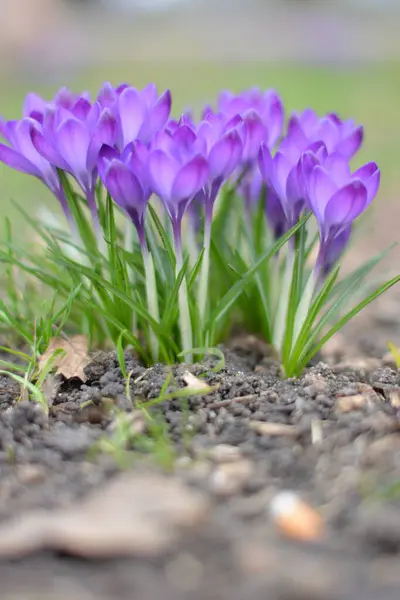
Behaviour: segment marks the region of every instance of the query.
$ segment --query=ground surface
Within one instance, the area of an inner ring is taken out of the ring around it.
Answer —
[[[79,598],[83,600],[140,599],[267,598],[273,600],[370,600],[399,598],[400,588],[399,558],[400,543],[400,375],[385,352],[386,332],[381,320],[364,319],[329,346],[319,362],[297,380],[281,381],[276,363],[268,357],[268,349],[251,337],[234,340],[226,352],[226,367],[218,373],[211,372],[215,362],[189,367],[194,376],[206,373],[205,381],[216,389],[206,396],[166,402],[154,409],[168,424],[168,435],[160,439],[136,411],[132,412],[132,403],[157,397],[169,371],[160,366],[146,370],[129,357],[127,367],[131,372],[131,400],[125,396],[126,387],[114,355],[100,353],[86,369],[87,383],[72,381],[56,386],[48,418],[34,403],[14,403],[18,390],[5,378],[0,383],[0,576],[3,600]],[[310,543],[284,537],[267,510],[277,492],[292,490],[322,516],[323,534]],[[118,451],[118,428],[125,413],[131,413],[132,452]],[[172,370],[170,390],[185,386],[185,365]],[[153,459],[143,458],[143,443],[151,434],[158,443],[151,448]],[[114,439],[114,450],[104,451],[105,440]],[[399,329],[399,322],[392,316],[391,333]],[[103,453],[92,452],[102,442]],[[270,423],[283,426],[271,430]],[[117,404],[119,413],[109,407]]]

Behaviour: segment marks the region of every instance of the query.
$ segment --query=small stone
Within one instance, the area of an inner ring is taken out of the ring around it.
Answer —
[[[341,397],[337,400],[336,407],[337,411],[343,413],[361,409],[364,408],[367,402],[367,398],[360,394],[356,394],[358,395],[346,396]]]
[[[301,541],[313,541],[318,540],[324,535],[324,524],[322,519],[318,512],[306,503],[295,493],[289,491],[285,491],[277,494],[270,502],[270,511],[271,517],[279,533],[285,537]]]
[[[235,462],[241,459],[242,455],[240,449],[236,446],[231,445],[227,444],[219,444],[211,449],[208,453],[210,459],[217,463],[226,463]]]
[[[328,386],[326,380],[322,375],[311,372],[305,375],[303,380],[303,384],[306,389],[310,387],[317,393],[324,392],[326,391]]]
[[[39,483],[43,482],[46,478],[46,473],[44,468],[39,465],[29,464],[18,466],[17,473],[18,477],[21,482],[26,485],[30,485]]]
[[[279,436],[295,438],[298,437],[299,433],[296,427],[292,425],[277,423],[269,422],[249,421],[249,428],[259,434],[263,436]]]
[[[244,488],[246,484],[250,479],[254,472],[254,466],[252,462],[242,459],[242,460],[230,463],[224,463],[218,466],[212,474],[211,479],[211,490],[218,496],[227,496],[234,495],[241,492]]]

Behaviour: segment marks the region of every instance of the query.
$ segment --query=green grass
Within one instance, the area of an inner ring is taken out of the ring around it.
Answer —
[[[396,150],[400,133],[400,121],[396,118],[400,101],[400,69],[396,63],[380,64],[343,70],[290,65],[250,64],[177,64],[130,63],[107,69],[94,69],[80,74],[73,80],[67,78],[56,85],[38,85],[1,81],[0,113],[7,118],[17,118],[20,114],[22,104],[25,94],[32,89],[50,98],[60,85],[65,84],[76,90],[88,89],[94,93],[103,80],[110,80],[114,83],[125,81],[140,87],[154,80],[160,89],[170,87],[173,92],[175,115],[189,105],[198,111],[203,104],[214,101],[219,90],[225,88],[236,90],[255,85],[262,87],[275,87],[283,97],[287,111],[298,110],[310,106],[320,112],[335,111],[345,117],[353,117],[356,121],[365,125],[366,141],[356,162],[377,161],[382,169],[382,186],[381,197],[394,195],[397,172],[397,159]],[[10,202],[12,198],[24,206],[32,216],[39,205],[56,206],[56,202],[40,183],[31,178],[13,172],[0,163],[0,208],[14,220],[18,217]]]

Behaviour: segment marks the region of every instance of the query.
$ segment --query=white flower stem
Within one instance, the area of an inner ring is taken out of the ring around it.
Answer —
[[[287,315],[289,306],[290,292],[293,275],[294,260],[295,256],[293,247],[291,246],[290,239],[287,248],[286,264],[282,284],[280,288],[280,297],[275,320],[275,325],[273,333],[273,340],[275,348],[279,353],[281,353],[283,341],[285,333]]]
[[[204,324],[207,312],[208,288],[210,261],[210,252],[211,232],[212,222],[206,213],[204,228],[204,251],[202,265],[200,274],[199,293],[199,310],[201,322]]]
[[[186,362],[192,363],[194,357],[190,351],[193,347],[192,327],[191,322],[187,283],[186,278],[184,276],[178,294],[179,316],[179,322],[181,337],[182,350],[185,354]],[[174,225],[174,238],[176,261],[176,278],[183,267],[183,261],[181,237],[181,223],[177,221]]]
[[[146,287],[146,291],[148,310],[151,317],[157,322],[160,321],[157,291],[157,286],[153,258],[146,247],[142,247],[145,275]],[[156,333],[150,328],[150,343],[153,360],[157,361],[159,357],[159,344]]]
[[[133,236],[134,228],[131,221],[127,219],[126,224],[124,240],[125,250],[128,252],[132,252],[133,246]],[[133,268],[127,263],[127,268],[129,281],[131,288],[134,289],[135,283],[135,272]],[[132,310],[131,328],[132,332],[136,337],[138,330],[137,323],[137,319],[136,312]]]

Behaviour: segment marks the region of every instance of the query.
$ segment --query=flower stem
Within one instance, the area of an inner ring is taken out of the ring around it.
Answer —
[[[133,244],[133,235],[134,229],[130,220],[126,219],[126,224],[124,240],[125,250],[128,252],[132,252]],[[136,276],[135,277],[135,272],[131,265],[127,264],[127,269],[128,273],[129,283],[132,289],[134,288]],[[133,309],[132,314],[131,325],[131,329],[134,335],[137,336],[138,329],[137,324],[137,317],[135,312]]]
[[[179,314],[179,322],[180,328],[182,349],[185,354],[187,362],[191,363],[193,359],[192,353],[190,351],[193,347],[192,329],[187,284],[186,277],[184,277],[181,284],[178,294]],[[183,266],[182,244],[181,237],[181,220],[179,219],[173,223],[174,240],[176,259],[176,277],[177,277]]]
[[[275,348],[279,353],[281,353],[283,341],[285,333],[287,315],[289,306],[290,292],[293,274],[294,260],[295,256],[294,251],[294,247],[288,242],[287,249],[286,264],[282,284],[280,288],[280,299],[276,314],[275,325],[273,333],[273,340]]]
[[[142,252],[145,274],[146,293],[148,310],[151,317],[158,323],[160,319],[158,302],[156,278],[153,259],[148,249],[145,237],[139,235]],[[150,327],[150,344],[153,360],[157,361],[159,357],[159,344],[156,333]]]
[[[201,323],[205,322],[207,312],[208,286],[210,262],[210,246],[211,238],[212,216],[212,204],[210,207],[209,203],[206,203],[206,209],[204,227],[204,251],[202,264],[201,268],[199,290],[199,311]]]

